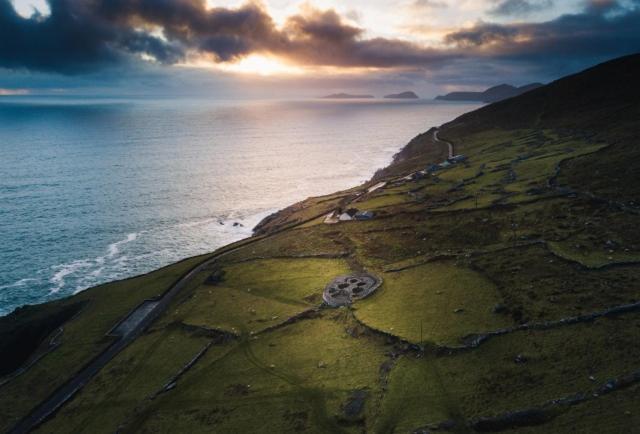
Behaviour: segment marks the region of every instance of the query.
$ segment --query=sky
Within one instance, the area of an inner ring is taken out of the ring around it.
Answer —
[[[612,58],[640,51],[640,0],[277,0],[247,1],[225,0],[0,0],[0,96],[11,94],[197,96],[228,98],[313,96],[335,91],[381,94],[412,89],[425,97],[456,90],[479,90],[502,83],[521,85],[533,82],[547,82]]]

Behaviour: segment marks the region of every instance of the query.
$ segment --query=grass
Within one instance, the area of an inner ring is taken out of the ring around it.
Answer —
[[[549,247],[553,253],[565,259],[579,263],[586,267],[596,269],[604,267],[613,264],[635,263],[640,261],[640,254],[637,252],[631,252],[608,250],[602,248],[586,249],[580,244],[576,245],[569,241],[564,242],[550,242]]]
[[[344,253],[344,250],[325,234],[333,230],[332,225],[318,225],[312,228],[298,228],[289,230],[259,241],[229,254],[224,256],[221,261],[227,263],[237,261],[245,261],[252,258],[258,258],[280,257],[285,256],[292,257],[304,255],[338,255]]]
[[[252,334],[281,323],[291,317],[321,304],[324,287],[336,276],[349,273],[349,268],[345,261],[340,259],[265,259],[236,264],[230,264],[224,267],[224,277],[222,282],[216,286],[204,284],[198,287],[186,301],[177,307],[164,321],[165,323],[178,322],[207,329],[220,329],[236,334]]]
[[[485,194],[480,193],[475,196],[461,200],[455,202],[449,205],[437,208],[437,211],[447,211],[468,210],[482,208],[486,208],[494,204],[494,203],[505,196],[498,194],[493,193]]]
[[[379,412],[374,423],[372,432],[379,433],[407,433],[431,423],[437,423],[454,418],[457,414],[455,403],[448,398],[448,392],[443,385],[443,380],[435,369],[435,365],[413,357],[403,357],[397,363],[389,377],[388,384],[388,390],[382,401]]]
[[[27,371],[2,387],[0,395],[0,430],[5,430],[14,424],[36,404],[47,396],[57,387],[63,383],[93,357],[109,345],[111,340],[105,337],[105,333],[119,320],[143,300],[160,295],[185,273],[207,257],[203,256],[189,259],[138,277],[102,285],[83,292],[65,302],[83,302],[87,304],[74,319],[65,324],[60,347],[47,355]],[[48,304],[40,305],[40,309],[48,309]]]
[[[452,182],[460,182],[466,179],[472,178],[476,175],[478,171],[477,164],[466,165],[462,164],[458,164],[453,167],[437,173],[438,178],[445,181]]]
[[[417,180],[403,181],[397,185],[388,185],[379,190],[380,191],[386,194],[405,194],[409,192],[425,188],[432,188],[435,186],[434,181],[429,177]]]
[[[524,434],[545,434],[551,432],[577,432],[587,434],[600,434],[606,432],[617,433],[634,432],[640,424],[640,416],[637,410],[640,406],[640,386],[633,386],[628,389],[587,402],[578,406],[571,407],[549,422],[541,426],[535,427],[525,427],[518,431]]]
[[[254,432],[258,429],[265,432],[290,432],[303,430],[311,432],[354,432],[353,428],[342,416],[342,406],[352,391],[367,387],[374,396],[379,366],[386,360],[384,343],[374,337],[354,337],[346,332],[353,324],[344,313],[333,311],[311,320],[304,320],[255,339],[244,340],[223,358],[206,356],[192,371],[188,372],[175,389],[152,402],[123,432]]]
[[[280,323],[293,316],[311,308],[313,304],[301,302],[296,303],[279,301],[264,297],[254,295],[238,289],[221,286],[213,288],[206,286],[202,286],[195,292],[193,297],[180,308],[180,313],[185,312],[181,317],[181,321],[185,324],[204,328],[224,330],[235,334],[246,333],[253,334]]]
[[[383,276],[384,282],[382,287],[372,296],[356,304],[356,317],[369,326],[395,335],[414,343],[430,343],[440,345],[455,345],[460,343],[461,338],[469,334],[497,329],[510,325],[508,318],[492,313],[492,308],[501,301],[498,291],[489,281],[473,271],[447,261],[427,264],[396,273],[387,273]]]
[[[610,379],[625,375],[637,368],[638,347],[633,344],[640,322],[637,316],[625,320],[624,326],[617,320],[603,319],[591,324],[583,324],[542,332],[519,332],[494,338],[476,350],[449,356],[417,358],[409,355],[401,359],[389,379],[389,389],[382,403],[377,432],[409,432],[420,427],[453,419],[462,424],[478,417],[493,417],[506,412],[535,407],[553,399],[571,395],[579,391],[589,393]],[[530,432],[572,432],[546,426],[546,430]],[[579,408],[593,404],[581,404],[575,407],[579,413],[583,413]],[[514,361],[520,356],[521,364]],[[603,432],[613,432],[603,427]]]
[[[212,339],[203,334],[199,335],[187,332],[179,328],[172,327],[161,330],[156,330],[141,337],[116,357],[107,369],[102,370],[92,382],[49,423],[36,432],[116,432],[119,426],[135,414],[135,408],[142,404],[157,392]],[[217,354],[227,350],[213,347],[211,354]]]
[[[401,194],[387,194],[381,195],[379,194],[365,200],[354,203],[355,207],[360,210],[374,210],[407,203],[413,201],[412,197],[405,193],[404,194],[400,193]]]
[[[611,307],[634,302],[640,299],[640,268],[632,266],[616,267],[610,269],[587,271],[573,263],[561,259],[541,246],[531,246],[479,256],[473,261],[474,267],[486,275],[491,277],[498,287],[503,297],[504,303],[516,321],[524,322],[554,320],[569,316],[575,316],[585,313],[605,310]]]
[[[267,259],[238,264],[232,264],[224,268],[225,273],[224,284],[242,291],[250,291],[252,295],[285,302],[298,303],[304,303],[306,298],[321,294],[325,286],[335,277],[349,272],[349,267],[343,259]]]
[[[254,230],[260,234],[276,231],[312,220],[335,209],[345,202],[355,197],[354,194],[361,190],[360,186],[350,190],[320,197],[312,197],[279,211],[263,220]]]
[[[437,359],[439,374],[445,379],[445,386],[456,399],[465,417],[489,416],[534,406],[559,397],[570,395],[579,391],[588,392],[612,378],[625,375],[634,369],[638,354],[638,348],[631,349],[637,332],[638,320],[627,319],[627,326],[620,327],[620,321],[605,319],[597,321],[593,324],[583,324],[541,332],[518,332],[491,340],[474,352],[463,353],[454,357]],[[525,363],[516,363],[515,358],[519,355],[524,358]]]
[[[153,326],[108,365],[82,392],[41,428],[41,432],[328,432],[369,433],[409,432],[429,424],[450,420],[460,423],[454,432],[468,432],[464,425],[475,418],[528,409],[577,392],[590,394],[610,379],[638,371],[640,318],[639,312],[535,331],[519,331],[493,337],[475,348],[451,352],[435,345],[459,345],[463,336],[524,323],[539,323],[587,314],[640,300],[640,264],[620,264],[640,257],[640,232],[637,227],[638,170],[637,121],[636,96],[617,108],[615,123],[601,103],[590,116],[582,103],[563,115],[557,109],[598,89],[536,99],[545,89],[483,108],[443,127],[440,134],[470,159],[421,181],[401,182],[402,177],[443,159],[446,149],[432,142],[431,131],[415,138],[391,166],[366,185],[332,195],[305,200],[279,213],[260,227],[261,238],[235,244],[236,249],[215,263],[226,274],[217,285],[202,284],[213,268],[200,274]],[[5,337],[13,332],[7,325],[44,324],[38,336],[49,333],[63,308],[85,302],[82,313],[66,324],[62,345],[0,391],[0,428],[5,429],[110,342],[103,333],[143,299],[159,294],[202,257],[131,280],[103,286],[0,323]],[[635,385],[564,409],[545,424],[512,430],[525,433],[633,432],[638,423],[639,385]],[[285,319],[318,305],[323,287],[335,276],[362,268],[383,277],[384,283],[376,293],[346,309],[322,308],[292,323]],[[315,216],[349,204],[347,200],[383,178],[390,184],[353,205],[378,211],[375,219],[328,226]],[[213,328],[237,333],[232,341],[212,347],[167,393],[148,399],[214,336]],[[606,104],[612,94],[624,100],[617,83],[598,95]],[[347,414],[355,396],[363,396],[362,411]],[[378,329],[425,347],[423,353],[399,339],[373,331]],[[513,103],[526,101],[519,113]],[[562,80],[549,88],[563,87]]]

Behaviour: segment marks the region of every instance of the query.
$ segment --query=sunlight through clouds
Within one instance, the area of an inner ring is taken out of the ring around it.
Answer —
[[[50,14],[50,9],[48,4],[46,0],[12,0],[12,3],[17,13],[22,16],[29,19],[32,15],[36,12],[43,16],[46,16]]]
[[[185,64],[184,66],[211,68],[228,72],[262,76],[283,75],[296,75],[304,73],[304,69],[297,66],[287,64],[276,58],[257,54],[253,54],[234,62],[223,63],[217,64],[204,59]]]

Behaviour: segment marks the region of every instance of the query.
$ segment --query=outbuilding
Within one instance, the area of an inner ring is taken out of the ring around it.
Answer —
[[[371,211],[359,211],[354,215],[354,219],[357,220],[368,220],[373,218],[374,217],[374,213]]]
[[[436,164],[430,164],[425,170],[426,173],[432,173],[437,171],[441,169],[440,165]]]
[[[354,208],[349,208],[351,209],[348,209],[340,215],[339,220],[342,221],[348,221],[353,220],[358,212],[358,210]]]
[[[448,161],[452,164],[461,163],[467,160],[467,158],[466,156],[462,154],[457,154],[459,155],[455,155],[448,159]]]

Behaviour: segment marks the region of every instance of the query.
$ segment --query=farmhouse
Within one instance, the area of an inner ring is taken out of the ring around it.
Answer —
[[[373,218],[374,217],[374,213],[371,211],[359,211],[355,214],[354,219],[359,220],[368,220]]]
[[[448,161],[452,164],[461,163],[467,160],[467,158],[466,156],[462,154],[458,154],[451,157],[446,161]]]

